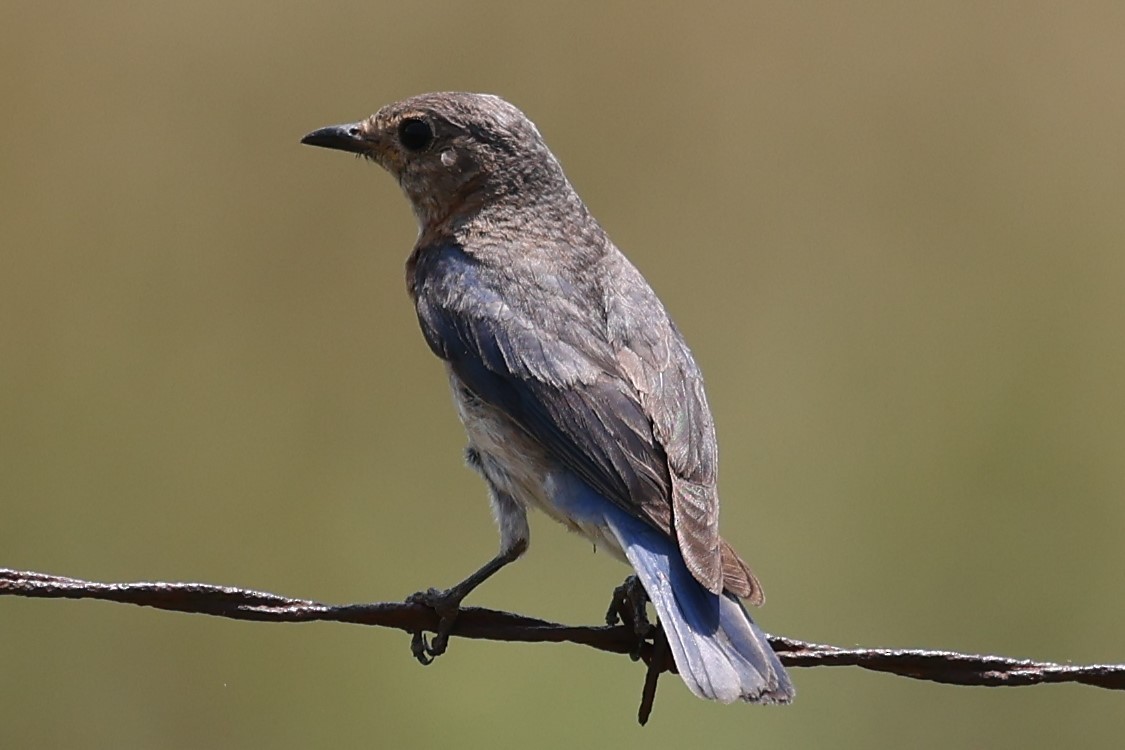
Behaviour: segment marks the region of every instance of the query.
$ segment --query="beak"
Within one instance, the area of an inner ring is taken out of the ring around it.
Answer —
[[[301,143],[316,146],[362,154],[369,152],[372,144],[364,138],[361,122],[351,123],[324,127],[309,133],[301,139]]]

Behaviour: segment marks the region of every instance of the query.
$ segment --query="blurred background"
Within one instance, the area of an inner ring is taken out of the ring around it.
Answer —
[[[421,339],[402,279],[416,224],[394,182],[373,165],[297,143],[313,127],[361,118],[388,102],[425,90],[460,89],[501,93],[532,116],[595,214],[664,298],[705,371],[722,447],[723,529],[764,580],[769,602],[756,615],[769,632],[840,645],[942,648],[1081,663],[1125,661],[1125,469],[1125,9],[1118,3],[748,4],[434,3],[9,3],[0,39],[0,485],[0,565],[110,581],[195,579],[335,602],[397,600],[420,588],[452,584],[496,551],[483,484],[461,464],[462,437],[440,368]],[[1124,696],[1081,686],[999,689],[946,687],[843,668],[793,670],[799,699],[787,709],[708,705],[665,678],[648,729],[634,724],[644,670],[625,659],[569,646],[453,642],[449,654],[425,670],[412,660],[405,634],[353,626],[249,624],[103,603],[0,599],[0,746],[7,748],[462,747],[960,747],[1118,746],[1125,726]],[[537,516],[529,555],[475,593],[470,602],[572,623],[596,623],[625,568]]]

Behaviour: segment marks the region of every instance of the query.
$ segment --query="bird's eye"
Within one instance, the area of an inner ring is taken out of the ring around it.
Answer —
[[[429,124],[422,119],[410,118],[402,121],[399,126],[398,131],[399,140],[407,151],[417,152],[425,149],[433,142],[434,134]]]

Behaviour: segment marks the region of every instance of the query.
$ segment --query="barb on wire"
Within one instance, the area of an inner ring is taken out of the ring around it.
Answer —
[[[394,628],[410,633],[437,630],[439,616],[424,604],[387,602],[334,605],[234,587],[197,583],[144,582],[104,583],[33,572],[0,568],[0,595],[38,598],[91,599],[133,604],[167,610],[265,622],[338,622]],[[946,651],[913,649],[849,649],[769,635],[769,642],[787,667],[853,666],[915,679],[948,684],[999,687],[1071,682],[1115,690],[1125,690],[1125,664],[1070,665]],[[507,612],[468,606],[459,613],[452,633],[458,637],[499,641],[573,643],[607,652],[638,655],[649,667],[639,716],[647,720],[655,693],[655,675],[675,668],[660,648],[655,648],[651,638],[638,645],[636,631],[628,625],[570,626]]]

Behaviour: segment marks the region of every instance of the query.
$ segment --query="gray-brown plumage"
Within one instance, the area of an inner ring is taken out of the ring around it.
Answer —
[[[446,364],[459,413],[470,437],[469,458],[489,484],[502,538],[500,555],[443,597],[455,601],[527,548],[526,507],[537,507],[633,564],[671,635],[678,666],[694,693],[722,700],[788,701],[793,689],[761,633],[733,597],[760,604],[763,594],[754,574],[718,533],[717,444],[700,372],[686,344],[650,287],[588,212],[534,126],[519,110],[495,96],[438,92],[390,105],[365,121],[314,131],[303,142],[356,152],[379,163],[397,178],[419,218],[420,236],[407,264],[407,282],[427,343]],[[677,574],[681,562],[697,584]]]

